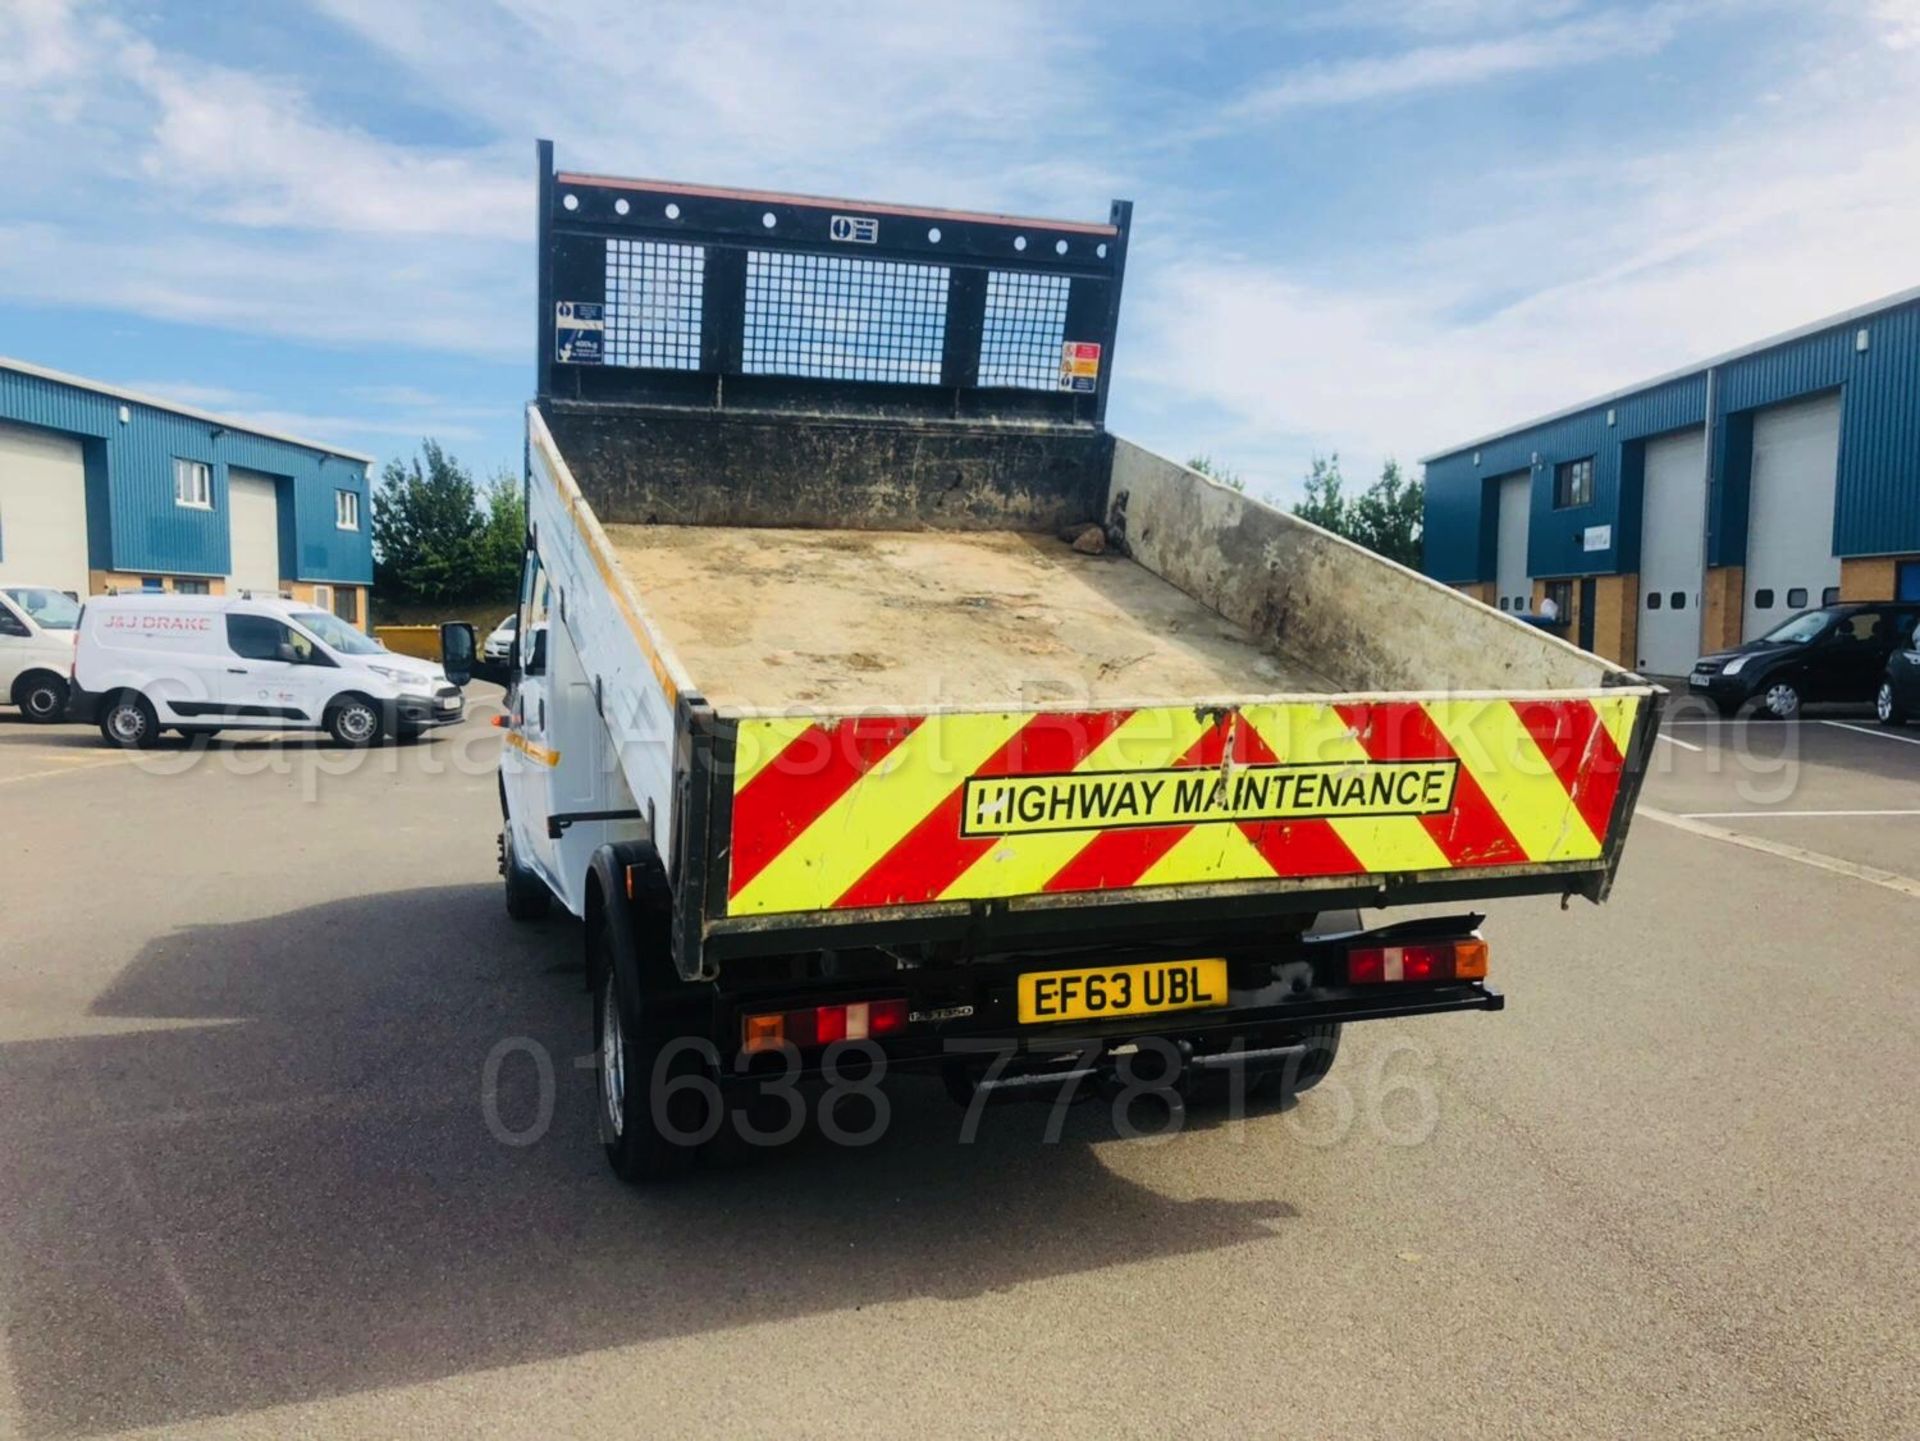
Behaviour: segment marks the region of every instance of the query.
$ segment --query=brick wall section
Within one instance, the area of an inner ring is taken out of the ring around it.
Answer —
[[[1702,636],[1703,654],[1739,645],[1742,629],[1744,582],[1744,568],[1737,566],[1711,567],[1707,570],[1703,589],[1705,617]]]
[[[1841,597],[1843,601],[1875,601],[1895,598],[1898,568],[1903,563],[1920,557],[1889,557],[1842,558]]]
[[[143,588],[143,581],[155,573],[129,573],[94,570],[89,572],[89,589],[91,594],[100,595],[112,590],[123,592],[140,592]],[[226,588],[225,578],[204,576],[182,577],[160,576],[167,593],[176,591],[176,582],[181,579],[206,581],[209,595],[224,595]]]

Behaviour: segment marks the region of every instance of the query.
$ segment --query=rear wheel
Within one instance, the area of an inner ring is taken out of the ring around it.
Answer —
[[[114,695],[101,712],[99,726],[102,737],[110,745],[124,749],[150,749],[159,739],[159,725],[155,711],[145,697],[137,692],[123,691]]]
[[[380,738],[382,728],[380,713],[373,703],[360,696],[347,696],[334,703],[325,716],[326,730],[336,744],[351,748],[362,748],[373,744]]]
[[[1876,715],[1881,726],[1900,727],[1908,723],[1911,714],[1899,702],[1892,680],[1884,679],[1880,684],[1876,697]]]
[[[1262,1101],[1283,1100],[1311,1089],[1326,1077],[1337,1058],[1342,1030],[1341,1023],[1323,1023],[1303,1029],[1298,1041],[1306,1048],[1302,1057],[1279,1068],[1250,1077],[1248,1096]]]
[[[64,718],[69,688],[64,679],[47,672],[38,672],[23,677],[14,689],[14,699],[27,720],[40,724],[56,723]]]
[[[666,1052],[673,1039],[646,1011],[644,1000],[626,998],[632,988],[621,981],[612,926],[602,925],[596,937],[595,1033],[598,1053],[598,1126],[607,1158],[615,1173],[630,1184],[660,1181],[685,1173],[695,1159],[697,1135],[707,1119],[699,1086],[684,1086],[668,1091],[671,1080],[699,1075],[700,1060],[693,1046],[679,1045]]]
[[[1340,1023],[1324,1023],[1303,1028],[1295,1039],[1305,1052],[1275,1067],[1248,1073],[1242,1094],[1247,1101],[1266,1105],[1306,1092],[1326,1077],[1337,1056],[1341,1030]],[[1232,1096],[1232,1079],[1225,1070],[1212,1069],[1190,1076],[1185,1086],[1188,1104],[1209,1107],[1226,1104]]]

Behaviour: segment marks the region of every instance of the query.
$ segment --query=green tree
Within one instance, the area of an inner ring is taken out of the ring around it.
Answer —
[[[1293,507],[1293,514],[1342,536],[1349,535],[1349,519],[1350,503],[1343,494],[1343,478],[1337,453],[1329,457],[1313,456],[1309,474],[1304,483],[1304,498]]]
[[[389,460],[372,499],[372,536],[376,553],[375,590],[383,598],[404,602],[457,602],[494,596],[512,588],[510,579],[503,588],[497,577],[497,561],[489,552],[489,518],[481,512],[470,471],[432,439],[425,439],[414,458]]]
[[[1421,480],[1406,476],[1395,459],[1387,459],[1380,476],[1349,508],[1350,537],[1385,557],[1417,569],[1420,563],[1423,524],[1424,488]]]
[[[1245,492],[1246,483],[1236,470],[1213,460],[1208,454],[1197,454],[1189,458],[1187,467],[1236,491]]]
[[[485,586],[481,594],[486,598],[513,594],[517,590],[525,547],[527,526],[524,489],[520,478],[505,470],[499,470],[488,483],[485,490],[486,514],[479,541],[478,578]]]
[[[1388,458],[1378,479],[1358,496],[1346,496],[1337,454],[1327,457],[1314,456],[1310,473],[1304,482],[1305,496],[1294,508],[1294,514],[1398,562],[1417,568],[1421,560],[1424,490],[1421,480],[1406,476],[1396,460]]]

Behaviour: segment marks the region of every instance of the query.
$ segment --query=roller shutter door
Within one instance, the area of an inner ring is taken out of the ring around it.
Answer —
[[[232,468],[229,473],[231,564],[231,590],[248,590],[268,596],[276,594],[281,586],[279,536],[279,486],[272,477]]]
[[[1685,675],[1700,652],[1700,607],[1704,576],[1703,526],[1705,501],[1704,432],[1698,428],[1648,441],[1645,448],[1640,615],[1638,621],[1638,670],[1657,675]]]
[[[1838,392],[1763,410],[1754,418],[1743,637],[1750,640],[1772,629],[1798,610],[1821,604],[1826,590],[1840,586],[1840,563],[1832,549],[1841,404]]]
[[[1497,593],[1495,605],[1513,611],[1526,611],[1530,606],[1531,590],[1527,562],[1531,475],[1529,471],[1502,477],[1498,482],[1498,512],[1495,561]]]
[[[84,597],[89,591],[86,491],[81,442],[69,436],[35,428],[0,425],[0,583],[49,585]]]

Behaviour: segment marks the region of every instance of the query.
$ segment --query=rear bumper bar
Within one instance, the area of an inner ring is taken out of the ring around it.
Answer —
[[[890,1068],[913,1069],[972,1063],[1009,1053],[1056,1069],[1073,1052],[1090,1065],[1120,1047],[1152,1036],[1173,1044],[1185,1065],[1206,1068],[1283,1063],[1302,1037],[1328,1025],[1461,1011],[1499,1011],[1506,1003],[1500,992],[1480,980],[1352,985],[1347,981],[1347,953],[1355,947],[1467,939],[1476,935],[1481,916],[1467,915],[1413,921],[1378,929],[1268,941],[1260,950],[1192,948],[1186,955],[1226,954],[1229,970],[1227,1002],[1218,1008],[1038,1024],[1020,1022],[1017,999],[1019,976],[1174,957],[1121,951],[1054,953],[985,959],[958,966],[907,968],[803,986],[770,987],[715,997],[711,1036],[730,1078],[750,1081],[771,1072],[789,1072],[796,1057],[777,1053],[748,1058],[737,1055],[746,1015],[903,997],[910,1015],[904,1031],[857,1045],[884,1053]],[[801,1074],[823,1070],[824,1052],[806,1051],[797,1054]]]

